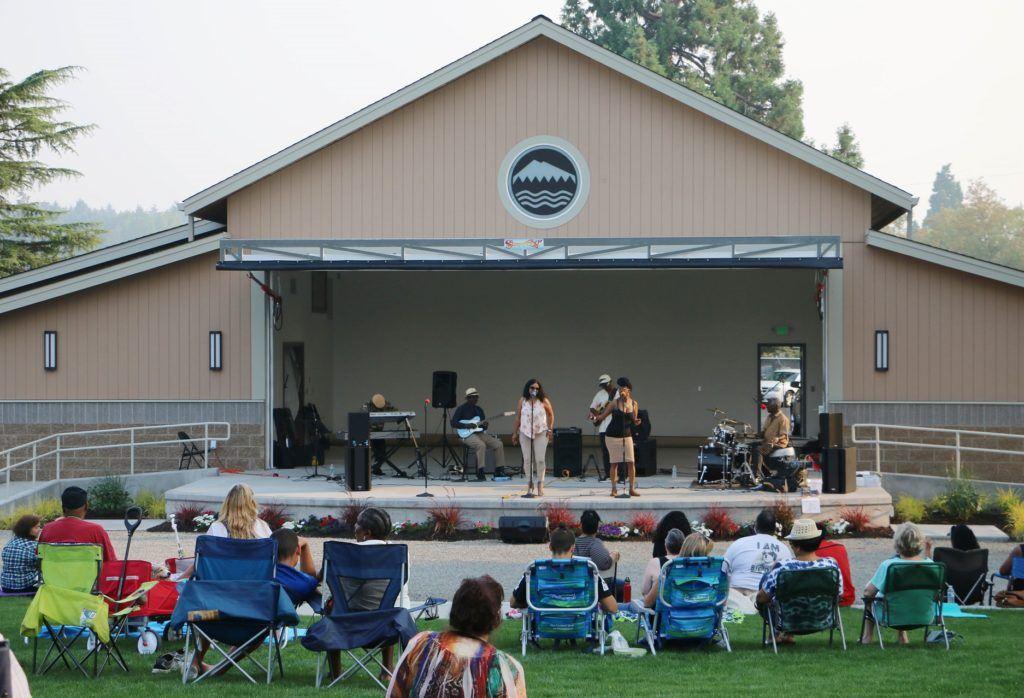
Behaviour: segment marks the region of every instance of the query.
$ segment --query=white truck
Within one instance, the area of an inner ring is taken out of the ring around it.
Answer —
[[[797,369],[777,369],[768,378],[760,380],[760,387],[763,401],[769,397],[777,397],[783,406],[792,406],[793,402],[799,393],[801,385],[801,372]]]

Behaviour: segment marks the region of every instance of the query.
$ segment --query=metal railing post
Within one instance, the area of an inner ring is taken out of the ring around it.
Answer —
[[[204,422],[204,462],[203,467],[208,469],[209,449],[209,422]]]
[[[61,437],[57,435],[56,440],[56,466],[55,479],[59,480],[61,477]]]
[[[37,476],[37,444],[33,442],[32,453],[32,482],[36,482]]]
[[[961,475],[961,437],[960,431],[955,431],[955,443],[956,447],[955,451],[956,473],[957,480]]]
[[[880,433],[879,426],[875,424],[874,431],[876,466],[876,472],[880,473],[881,471],[880,466],[881,468],[880,447],[881,447],[880,440]]]
[[[8,485],[10,484],[11,464],[11,453],[9,450],[6,456],[6,481]]]
[[[130,474],[134,474],[135,462],[135,431],[133,427],[130,431]]]

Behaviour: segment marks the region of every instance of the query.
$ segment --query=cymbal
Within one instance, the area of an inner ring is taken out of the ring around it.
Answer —
[[[720,410],[722,409],[715,407],[711,407],[713,408],[706,408],[706,411],[710,412],[714,414],[726,414],[724,410]]]
[[[743,423],[739,421],[731,418],[726,418],[722,420],[722,423],[730,425],[736,425],[741,424]]]

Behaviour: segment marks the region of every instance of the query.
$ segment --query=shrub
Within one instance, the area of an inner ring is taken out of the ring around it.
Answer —
[[[449,499],[448,503],[436,505],[427,510],[427,521],[432,529],[432,536],[436,538],[452,538],[459,528],[465,525],[466,521],[462,513],[462,508]]]
[[[945,509],[946,505],[944,496],[938,495],[926,501],[925,506],[926,517],[933,518],[944,518],[946,514]]]
[[[992,500],[992,505],[996,511],[1001,512],[1005,514],[1010,511],[1012,507],[1021,503],[1022,499],[1016,490],[1009,488],[998,490]]]
[[[1024,540],[1024,502],[1017,500],[1008,506],[1005,512],[1006,520],[1005,531],[1010,538],[1015,541],[1020,541]]]
[[[705,514],[702,519],[702,523],[711,531],[713,538],[720,539],[728,538],[732,536],[738,531],[739,527],[734,521],[725,509],[717,506],[712,506]]]
[[[572,511],[568,505],[566,500],[561,500],[554,503],[545,503],[538,508],[547,518],[549,530],[553,530],[563,525],[570,530],[577,531],[579,527],[579,522],[574,516]]]
[[[311,515],[296,522],[294,529],[299,533],[323,537],[336,536],[344,532],[344,524],[338,519],[330,515],[322,517],[318,517],[314,515]]]
[[[117,476],[105,477],[88,489],[88,499],[89,511],[94,517],[103,518],[122,518],[126,511],[133,503],[130,495],[126,488],[124,479]]]
[[[368,508],[368,504],[363,500],[354,500],[350,499],[348,504],[343,507],[341,519],[350,529],[354,529],[357,520],[359,516],[364,510]]]
[[[214,512],[197,505],[181,505],[175,510],[174,515],[178,530],[184,532],[192,532],[197,531],[196,518],[206,515],[214,515]]]
[[[775,516],[777,524],[781,527],[780,535],[785,536],[790,533],[795,516],[793,508],[782,499],[778,499],[770,507]]]
[[[866,513],[862,507],[848,507],[840,509],[840,518],[848,523],[848,530],[855,532],[862,532],[870,527],[870,516]]]
[[[984,499],[970,480],[962,478],[951,480],[943,497],[944,507],[944,513],[950,517],[955,523],[966,523],[973,519],[983,508]]]
[[[650,512],[640,512],[633,515],[630,522],[630,526],[635,532],[635,534],[645,539],[649,539],[657,527],[658,521],[655,515]]]
[[[919,523],[923,521],[926,515],[926,503],[922,500],[906,495],[899,497],[894,505],[895,523],[912,522]]]
[[[0,528],[5,529],[11,529],[13,526],[22,516],[32,514],[40,517],[42,523],[44,524],[61,517],[63,513],[60,501],[56,499],[45,499],[33,504],[19,506],[10,513],[0,518]]]
[[[139,492],[135,499],[135,504],[140,507],[143,511],[144,516],[151,518],[164,518],[166,514],[166,505],[165,498],[156,493],[144,490]]]
[[[284,507],[280,505],[267,505],[262,508],[258,514],[259,518],[266,522],[272,531],[278,530],[288,519],[288,514]]]

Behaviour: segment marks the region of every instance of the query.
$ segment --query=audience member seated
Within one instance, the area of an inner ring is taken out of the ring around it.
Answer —
[[[680,529],[670,529],[664,538],[665,555],[658,557],[651,558],[646,565],[643,575],[640,588],[640,597],[645,598],[657,585],[661,570],[667,561],[678,556],[686,536]]]
[[[423,631],[413,638],[400,658],[389,687],[388,696],[396,698],[427,696],[461,696],[467,698],[514,698],[526,696],[524,672],[518,661],[495,647],[488,640],[501,624],[501,608],[504,592],[500,584],[488,575],[478,578],[464,579],[452,600],[449,622],[450,629],[446,631]]]
[[[354,535],[357,543],[361,545],[374,545],[387,544],[393,529],[391,518],[385,510],[375,507],[368,507],[361,512],[357,518],[354,530]],[[407,568],[406,573],[406,581],[403,585],[398,601],[398,605],[405,608],[411,608],[408,583],[409,572]]]
[[[785,570],[795,570],[813,568],[834,568],[839,572],[839,567],[835,559],[819,557],[817,552],[823,536],[812,519],[799,519],[794,522],[791,532],[786,538],[793,547],[794,558],[776,563],[762,579],[756,598],[757,607],[764,613],[768,605],[775,603],[774,594],[776,589],[779,573]],[[781,633],[775,627],[776,643],[792,644],[794,641],[791,635]],[[837,598],[842,598],[843,588],[843,581],[840,573],[839,587]],[[772,617],[781,620],[780,614],[773,612]]]
[[[909,522],[902,525],[894,537],[894,543],[897,556],[883,560],[867,585],[864,592],[865,603],[871,603],[871,599],[878,599],[884,596],[882,589],[886,576],[887,571],[892,564],[898,562],[931,562],[930,558],[932,543],[925,536],[919,526]],[[873,620],[869,617],[865,622],[864,633],[861,639],[861,644],[871,644],[875,630]],[[906,631],[899,631],[899,643],[907,644],[909,640]],[[872,604],[872,612],[881,610],[880,604]]]
[[[102,548],[104,561],[117,560],[117,556],[112,545],[108,534],[104,528],[96,523],[84,520],[88,507],[88,498],[86,490],[76,486],[65,488],[61,496],[63,516],[43,526],[38,541],[44,543],[74,543],[95,544]]]
[[[3,548],[0,558],[3,566],[0,575],[0,589],[8,594],[35,592],[39,582],[39,574],[37,556],[37,541],[41,528],[39,516],[28,514],[19,518],[12,528],[12,537]]]
[[[206,534],[214,536],[236,539],[259,539],[272,537],[269,525],[259,517],[260,509],[252,489],[244,483],[240,483],[233,486],[226,496],[217,519],[210,527]]]
[[[610,588],[618,592],[618,582],[615,578],[615,566],[621,557],[618,551],[610,553],[603,542],[597,536],[601,518],[595,510],[585,510],[580,517],[580,526],[583,534],[575,540],[575,556],[589,558],[597,567],[601,575],[608,583]]]
[[[843,607],[851,606],[856,600],[856,591],[853,583],[849,558],[845,546],[837,542],[823,539],[817,551],[818,558],[831,558],[836,561],[841,573],[843,590],[839,605]]]
[[[999,568],[999,573],[1005,576],[1011,575],[1014,558],[1024,556],[1024,543],[1018,547],[1013,549]],[[1024,579],[1014,579],[1013,585],[1009,591],[1024,591]]]
[[[552,559],[572,559],[575,543],[575,535],[563,525],[551,532],[549,543],[549,548],[552,554]],[[598,576],[598,601],[605,612],[613,614],[618,611],[618,606],[611,589],[602,577]],[[526,591],[526,577],[525,573],[513,592],[510,604],[512,608],[521,609],[527,608]]]
[[[691,525],[685,513],[677,510],[673,510],[666,513],[659,522],[652,536],[653,545],[652,554],[652,558],[663,558],[667,556],[665,541],[667,535],[672,529],[676,529],[682,532],[684,537],[692,532]]]
[[[666,548],[669,555],[666,560],[676,557],[685,558],[692,558],[707,557],[713,549],[713,542],[701,533],[691,533],[683,539],[682,532],[674,528],[666,537]],[[655,608],[659,591],[660,567],[650,589],[644,593],[644,605],[650,608]],[[673,550],[677,551],[676,555],[671,554]]]
[[[301,538],[292,530],[282,528],[271,534],[277,544],[278,563],[276,569],[276,578],[284,589],[296,607],[304,603],[319,599],[318,580],[316,567],[307,541]]]
[[[754,526],[755,533],[741,538],[730,544],[725,553],[723,569],[729,574],[730,589],[752,600],[758,593],[763,577],[778,563],[790,561],[794,557],[789,548],[777,538],[777,524],[774,512],[770,509],[764,509],[757,516]]]
[[[956,550],[963,551],[968,551],[980,549],[976,536],[969,526],[962,524],[956,524],[951,527],[950,532],[951,547]]]

